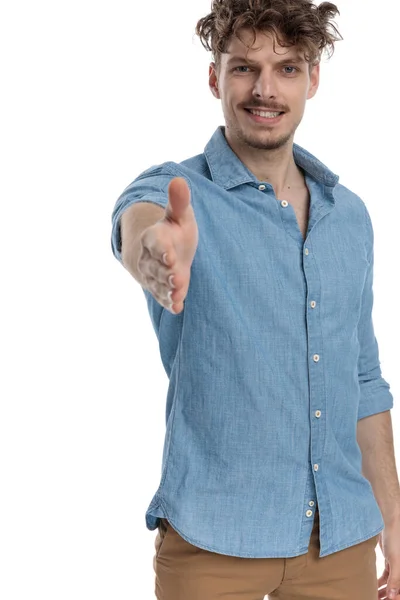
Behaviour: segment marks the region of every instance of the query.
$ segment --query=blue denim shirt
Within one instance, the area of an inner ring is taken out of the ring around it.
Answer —
[[[320,558],[378,535],[385,525],[369,481],[361,474],[362,456],[356,437],[357,420],[394,407],[389,385],[382,377],[372,318],[373,294],[373,228],[364,201],[338,182],[338,177],[307,151],[294,143],[293,154],[296,164],[303,170],[311,198],[308,231],[304,241],[292,206],[277,199],[271,184],[259,181],[231,149],[225,138],[225,127],[219,126],[206,146],[204,152],[181,162],[166,162],[143,171],[121,194],[112,212],[112,251],[121,262],[120,216],[131,203],[148,201],[166,207],[168,184],[174,176],[185,177],[191,191],[191,200],[199,230],[199,241],[191,270],[190,284],[183,311],[176,316],[162,306],[143,288],[151,320],[158,339],[161,359],[169,380],[166,402],[166,427],[160,483],[146,512],[146,528],[154,530],[163,516],[187,542],[209,551],[245,558],[292,557],[307,553],[317,504],[320,518]]]

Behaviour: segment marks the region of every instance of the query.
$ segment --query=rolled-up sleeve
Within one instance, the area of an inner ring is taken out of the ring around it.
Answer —
[[[393,399],[388,382],[383,378],[380,366],[378,342],[375,336],[372,316],[373,302],[373,276],[374,254],[374,234],[371,219],[367,209],[364,204],[365,216],[368,268],[363,291],[358,329],[358,338],[360,348],[358,362],[358,374],[360,390],[360,400],[358,414],[358,419],[389,410],[393,407]]]
[[[121,229],[120,225],[122,213],[131,205],[137,202],[151,202],[159,205],[165,208],[168,203],[168,187],[171,180],[176,176],[172,168],[168,166],[168,162],[163,164],[153,166],[140,174],[122,193],[117,200],[113,209],[111,219],[112,223],[111,240],[111,245],[114,256],[122,263],[121,248]]]

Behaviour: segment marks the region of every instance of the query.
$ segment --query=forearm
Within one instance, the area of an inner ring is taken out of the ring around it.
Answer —
[[[394,520],[400,520],[400,488],[395,458],[391,414],[389,410],[359,420],[357,424],[357,441],[362,453],[362,474],[371,484],[377,502],[386,525]]]

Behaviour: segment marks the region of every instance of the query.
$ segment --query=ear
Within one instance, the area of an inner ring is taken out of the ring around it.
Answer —
[[[319,86],[320,74],[320,63],[317,63],[319,64],[313,66],[310,73],[310,81],[309,88],[307,96],[307,99],[310,99],[315,96]]]
[[[211,62],[209,68],[209,86],[212,93],[217,99],[220,99],[220,96],[218,88],[218,77],[216,71],[216,66],[214,62]]]

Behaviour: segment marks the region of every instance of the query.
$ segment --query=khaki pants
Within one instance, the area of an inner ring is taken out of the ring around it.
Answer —
[[[368,540],[319,559],[319,514],[316,510],[314,525],[307,554],[289,558],[245,558],[228,556],[201,549],[185,541],[172,527],[166,519],[161,519],[155,542],[156,551],[153,561],[155,575],[155,592],[157,600],[265,600],[348,600],[378,600],[378,587],[375,549],[378,542],[379,534]]]

